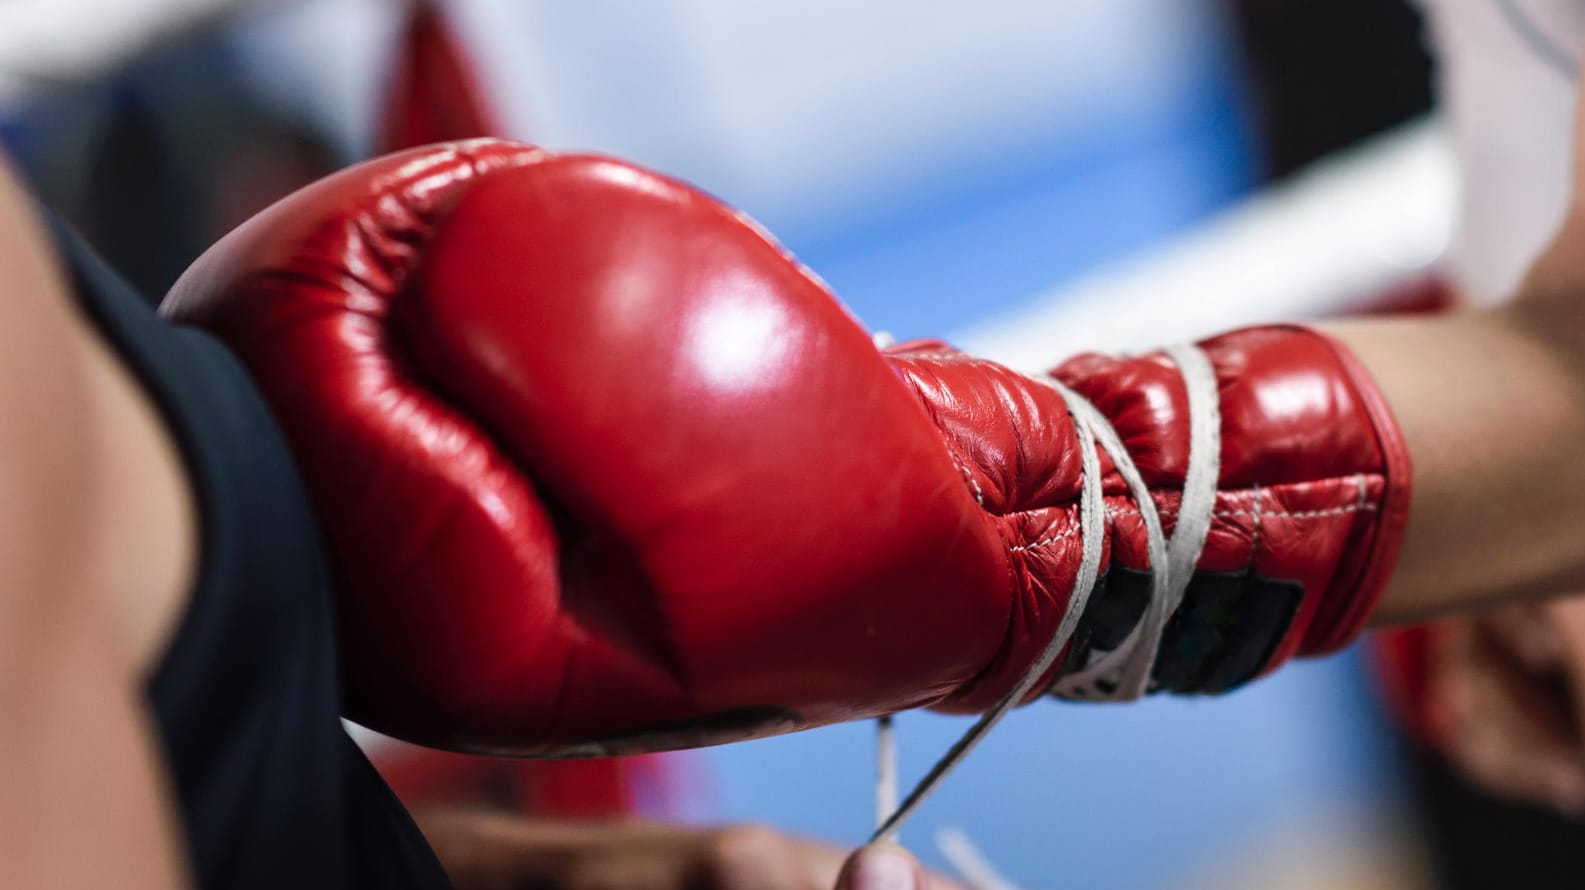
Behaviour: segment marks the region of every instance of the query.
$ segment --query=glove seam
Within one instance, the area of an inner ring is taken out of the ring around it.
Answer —
[[[1386,588],[1404,538],[1412,483],[1412,458],[1385,397],[1353,352],[1335,339],[1314,329],[1300,328],[1313,334],[1331,351],[1371,421],[1383,465],[1379,475],[1383,483],[1378,519],[1358,544],[1364,554],[1348,577],[1335,576],[1325,590],[1326,603],[1352,588],[1343,609],[1314,617],[1296,654],[1319,655],[1334,652],[1351,642],[1359,633]],[[1314,618],[1331,618],[1324,635],[1317,638]],[[1364,492],[1363,473],[1361,475],[1361,499]]]

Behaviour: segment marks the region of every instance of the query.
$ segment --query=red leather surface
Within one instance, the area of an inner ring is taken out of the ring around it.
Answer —
[[[1264,667],[1268,672],[1295,655],[1327,653],[1356,636],[1385,583],[1406,519],[1410,472],[1401,438],[1375,391],[1329,338],[1298,327],[1266,327],[1230,333],[1202,344],[1219,380],[1222,445],[1215,513],[1198,568],[1217,572],[1248,571],[1301,584],[1305,592],[1296,618]],[[1056,390],[1031,379],[933,343],[901,349],[900,363],[936,419],[961,469],[1009,545],[1018,590],[1006,647],[984,677],[945,705],[952,710],[982,711],[1015,681],[1057,629],[1080,560],[1078,497],[1080,480],[1076,434]],[[1086,354],[1063,363],[1052,374],[1089,399],[1112,423],[1155,497],[1167,533],[1173,530],[1189,457],[1188,395],[1180,373],[1166,357],[1155,354],[1130,359]],[[1103,454],[1104,489],[1111,526],[1103,561],[1148,570],[1145,527],[1123,479]]]
[[[503,802],[530,816],[607,817],[632,813],[645,801],[650,815],[668,814],[684,795],[684,783],[658,781],[680,765],[676,758],[659,756],[553,761],[483,759],[406,746],[399,753],[381,748],[368,753],[388,782],[407,805],[441,802]],[[379,127],[379,152],[386,153],[449,139],[500,135],[495,116],[465,48],[448,26],[443,12],[434,2],[411,3],[405,30],[393,58]]]
[[[1267,577],[1299,582],[1306,591],[1293,625],[1266,663],[1267,672],[1294,656],[1328,653],[1357,635],[1382,590],[1402,539],[1412,474],[1402,437],[1374,387],[1342,347],[1321,334],[1298,327],[1264,327],[1232,332],[1201,344],[1217,372],[1221,419],[1221,469],[1213,521],[1198,568],[1221,572],[1248,569]],[[1167,530],[1172,528],[1187,458],[1187,398],[1181,379],[1160,356],[1121,360],[1087,355],[1065,363],[1054,372],[1107,413],[1153,490]],[[1137,512],[1122,504],[1114,510],[1118,558],[1132,567],[1145,567],[1143,527]],[[1112,479],[1108,491],[1123,494],[1121,480]]]
[[[765,705],[788,712],[785,723],[744,727],[755,732],[847,719],[933,702],[970,678],[998,651],[1010,607],[1005,551],[941,446],[938,432],[861,330],[817,282],[732,211],[669,180],[608,159],[556,156],[501,142],[411,152],[360,166],[289,198],[219,243],[175,286],[165,311],[212,330],[235,348],[276,410],[316,502],[339,574],[351,717],[397,737],[468,749],[555,747]]]
[[[356,167],[290,197],[213,247],[174,288],[164,310],[228,341],[255,376],[293,445],[323,523],[338,576],[350,717],[396,737],[465,750],[586,753],[583,743],[649,749],[759,735],[926,705],[976,710],[1005,691],[1049,638],[1066,608],[1079,553],[1074,505],[1080,484],[1077,438],[1055,389],[932,343],[881,353],[822,285],[747,220],[689,187],[620,162],[482,140],[417,150]],[[1202,568],[1249,565],[1305,585],[1302,615],[1271,664],[1332,639],[1372,595],[1362,567],[1395,548],[1395,530],[1379,521],[1382,505],[1408,493],[1383,451],[1390,437],[1329,341],[1305,330],[1243,331],[1206,344],[1220,378],[1224,416],[1222,493]],[[1112,418],[1171,519],[1186,459],[1187,417],[1181,380],[1161,358],[1111,359],[1087,356],[1056,371]],[[1112,472],[1110,553],[1143,568],[1143,533]]]
[[[1371,661],[1377,670],[1378,690],[1383,696],[1391,714],[1415,742],[1436,749],[1449,742],[1445,721],[1440,719],[1429,693],[1432,680],[1432,655],[1441,637],[1447,633],[1446,625],[1433,623],[1371,633],[1369,637]]]
[[[659,754],[630,757],[575,760],[549,760],[479,757],[410,746],[392,746],[371,751],[371,757],[386,782],[409,809],[443,804],[508,808],[516,813],[543,818],[608,819],[624,816],[676,816],[682,798],[709,797],[709,781],[692,762],[678,760],[681,754]]]
[[[379,152],[389,152],[441,141],[491,136],[500,132],[470,60],[434,2],[419,0],[413,4],[398,46],[383,100],[376,140]]]

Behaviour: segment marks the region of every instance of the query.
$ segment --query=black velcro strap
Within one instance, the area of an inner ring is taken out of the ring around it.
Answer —
[[[1217,694],[1232,690],[1254,678],[1283,638],[1303,597],[1302,585],[1245,571],[1230,572],[1195,572],[1179,608],[1167,623],[1153,672],[1151,690],[1182,694]],[[1082,617],[1067,658],[1064,674],[1084,668],[1093,653],[1113,650],[1121,645],[1146,612],[1151,592],[1151,572],[1113,565],[1099,581]]]

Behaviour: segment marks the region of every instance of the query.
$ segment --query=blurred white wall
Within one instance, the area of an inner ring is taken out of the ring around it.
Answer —
[[[1146,126],[1186,100],[1186,73],[1202,66],[1216,22],[1204,0],[1019,0],[976,4],[911,0],[782,0],[750,3],[710,0],[635,3],[624,0],[456,0],[446,6],[511,134],[557,148],[586,148],[615,153],[687,178],[754,212],[775,229],[838,228],[908,204],[922,187],[939,194],[944,178],[967,194],[1045,151],[1054,151],[1097,126]],[[284,103],[310,110],[361,155],[402,6],[377,0],[322,0],[254,16],[236,32],[259,83]]]

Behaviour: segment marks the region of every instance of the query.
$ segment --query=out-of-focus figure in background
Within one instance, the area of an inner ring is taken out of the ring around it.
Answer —
[[[145,293],[157,297],[214,238],[282,194],[345,163],[394,147],[489,132],[622,154],[700,183],[767,222],[872,324],[904,334],[959,331],[963,346],[1006,360],[1183,338],[1241,322],[1379,308],[1435,310],[1453,299],[1502,300],[1561,212],[1573,84],[1545,55],[1581,45],[1585,5],[1565,0],[1427,0],[1435,77],[1418,10],[1401,0],[1094,0],[984,4],[681,1],[654,5],[463,0],[441,4],[196,0],[53,1],[0,7],[0,133],[38,191]],[[1153,701],[1123,713],[1047,707],[999,735],[921,815],[919,838],[961,824],[1012,879],[1044,887],[1042,864],[1060,858],[1069,881],[1088,887],[1267,887],[1279,873],[1284,887],[1479,887],[1578,886],[1585,872],[1578,826],[1533,808],[1497,803],[1465,787],[1429,752],[1412,755],[1419,823],[1404,815],[1396,756],[1354,661],[1306,666],[1223,702]],[[564,765],[452,757],[365,739],[387,777],[409,803],[478,800],[538,814],[760,821],[857,843],[867,829],[868,731],[838,727],[685,757]],[[920,769],[960,728],[952,719],[909,714],[903,721],[904,768]],[[1453,653],[1526,666],[1523,643],[1491,650],[1487,632],[1467,625]],[[1055,837],[1035,829],[1060,790],[1087,810]],[[1133,342],[1099,342],[1101,332],[1126,332]]]
[[[1385,678],[1412,730],[1411,765],[1416,795],[1437,869],[1438,886],[1461,889],[1495,886],[1565,888],[1585,883],[1585,642],[1585,600],[1573,597],[1383,637]],[[1488,3],[1421,0],[1439,54],[1436,81],[1444,119],[1457,158],[1462,199],[1458,225],[1441,268],[1460,300],[1486,306],[1511,298],[1529,264],[1543,248],[1566,211],[1567,196],[1580,171],[1569,168],[1581,48],[1585,43],[1585,5],[1569,0],[1494,0]]]

